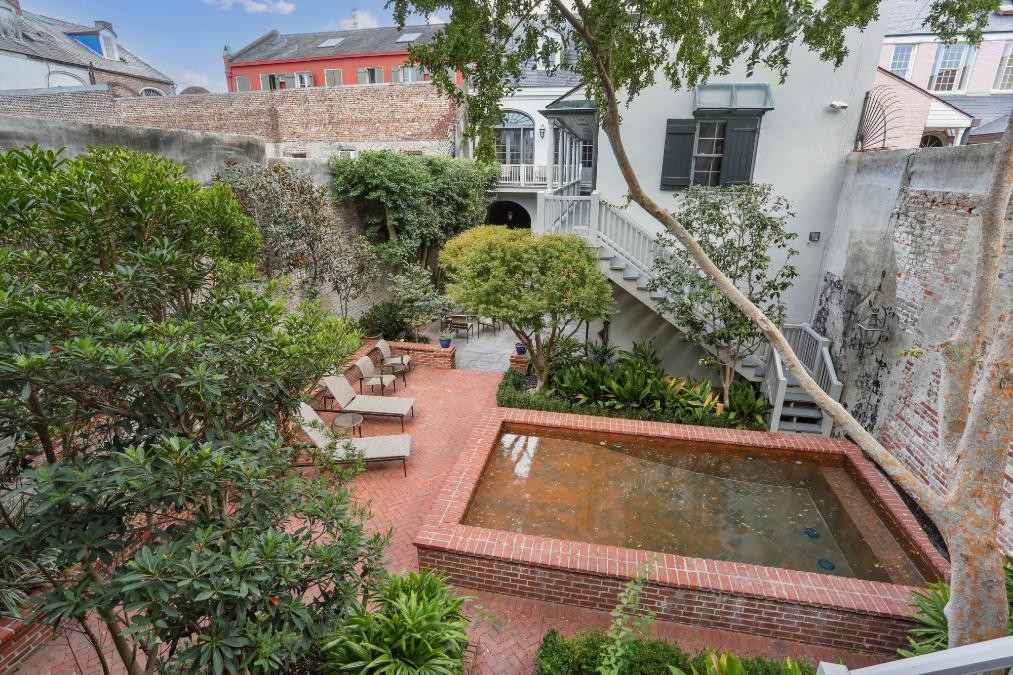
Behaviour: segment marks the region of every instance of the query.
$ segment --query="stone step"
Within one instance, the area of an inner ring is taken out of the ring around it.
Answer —
[[[638,280],[641,276],[640,272],[631,266],[624,270],[623,275],[623,280],[629,281]]]

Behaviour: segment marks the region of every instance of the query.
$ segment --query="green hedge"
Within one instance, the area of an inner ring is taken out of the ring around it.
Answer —
[[[579,633],[573,638],[563,638],[554,628],[546,634],[536,655],[535,664],[535,675],[595,675],[611,639],[605,630],[598,629]],[[632,639],[626,645],[624,666],[619,672],[623,675],[670,675],[670,665],[685,673],[707,673],[705,659],[708,652],[702,651],[693,658],[677,646],[660,639]],[[781,662],[761,657],[740,657],[746,675],[781,675],[785,672]],[[801,661],[798,665],[802,675],[814,675],[815,669],[811,664]]]
[[[512,369],[507,369],[497,390],[497,405],[501,407],[525,409],[552,412],[580,414],[597,416],[676,423],[687,423],[670,410],[604,409],[599,407],[577,405],[547,394],[521,390],[519,385],[524,377]],[[691,423],[703,426],[732,428],[737,425],[725,415],[712,415],[707,417],[695,420]]]

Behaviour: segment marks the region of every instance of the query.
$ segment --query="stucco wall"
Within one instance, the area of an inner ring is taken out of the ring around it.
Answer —
[[[84,68],[58,64],[51,64],[44,61],[30,59],[8,52],[1,52],[0,57],[0,90],[42,88],[50,86],[50,74],[57,71],[70,74],[78,78],[81,84],[87,84],[89,80],[88,71]]]
[[[244,162],[262,162],[266,160],[265,143],[259,138],[202,132],[143,128],[115,125],[33,119],[0,116],[0,148],[14,148],[35,143],[53,149],[64,148],[66,156],[75,156],[86,151],[88,145],[116,144],[137,150],[171,158],[186,165],[189,176],[208,184],[214,175],[227,161]]]
[[[878,23],[864,33],[850,32],[847,41],[852,55],[837,69],[800,47],[793,52],[789,76],[782,85],[777,74],[758,68],[753,77],[747,79],[744,65],[738,63],[728,75],[711,77],[710,82],[766,82],[772,86],[774,108],[763,116],[756,155],[753,182],[773,184],[775,192],[789,199],[797,216],[788,225],[798,236],[793,245],[801,252],[793,261],[801,275],[785,297],[790,322],[809,320],[813,310],[822,259],[831,235],[845,158],[853,148],[865,93],[872,87],[883,34]],[[660,74],[658,84],[643,92],[629,108],[623,110],[623,138],[637,174],[650,197],[668,209],[677,209],[677,193],[659,189],[665,141],[666,119],[693,118],[693,91],[687,90],[674,91]],[[604,198],[614,203],[623,203],[626,187],[604,135],[599,134],[598,189]],[[658,232],[660,225],[634,204],[627,213],[645,227]],[[849,103],[848,110],[832,110],[829,104],[836,99]],[[808,243],[808,232],[820,232],[820,242]]]
[[[847,160],[835,234],[827,256],[815,326],[832,340],[835,365],[844,385],[842,401],[861,423],[935,490],[945,492],[953,459],[940,451],[937,440],[939,382],[942,363],[938,345],[950,336],[969,293],[980,225],[977,213],[988,184],[996,144],[852,154]],[[868,317],[869,303],[890,307],[896,314],[889,322],[890,340],[869,347],[856,323]],[[1002,278],[993,311],[1013,303],[1013,228],[1008,227]],[[1007,493],[1004,505],[1004,546],[1013,551],[1013,464],[1007,470]],[[920,357],[903,353],[914,346],[925,351]]]

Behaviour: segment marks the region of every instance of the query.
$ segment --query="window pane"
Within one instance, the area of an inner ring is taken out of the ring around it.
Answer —
[[[523,132],[523,146],[522,161],[521,163],[529,165],[534,164],[533,154],[534,154],[534,128],[526,128],[522,130]]]
[[[1013,89],[1013,57],[1013,43],[1007,42],[1005,45],[1003,55],[1000,61],[995,83],[994,88],[1000,90],[1008,91]]]
[[[937,49],[937,54],[929,89],[936,91],[954,91],[962,89],[966,80],[967,68],[973,52],[967,45],[958,44],[954,45],[940,45]]]
[[[726,125],[725,120],[711,120],[697,122],[697,133],[693,164],[692,185],[715,186],[720,183],[721,169],[723,156]]]
[[[907,79],[910,73],[910,68],[914,50],[914,45],[894,45],[894,49],[890,67],[890,71],[900,77]]]

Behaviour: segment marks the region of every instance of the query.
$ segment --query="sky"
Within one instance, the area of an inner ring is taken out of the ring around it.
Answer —
[[[310,32],[352,28],[353,10],[359,28],[393,25],[391,11],[384,8],[384,0],[20,0],[23,10],[88,25],[98,18],[112,23],[121,45],[176,81],[178,90],[188,86],[203,86],[214,92],[226,89],[222,56],[223,47],[227,44],[235,51],[275,28],[283,33]]]

